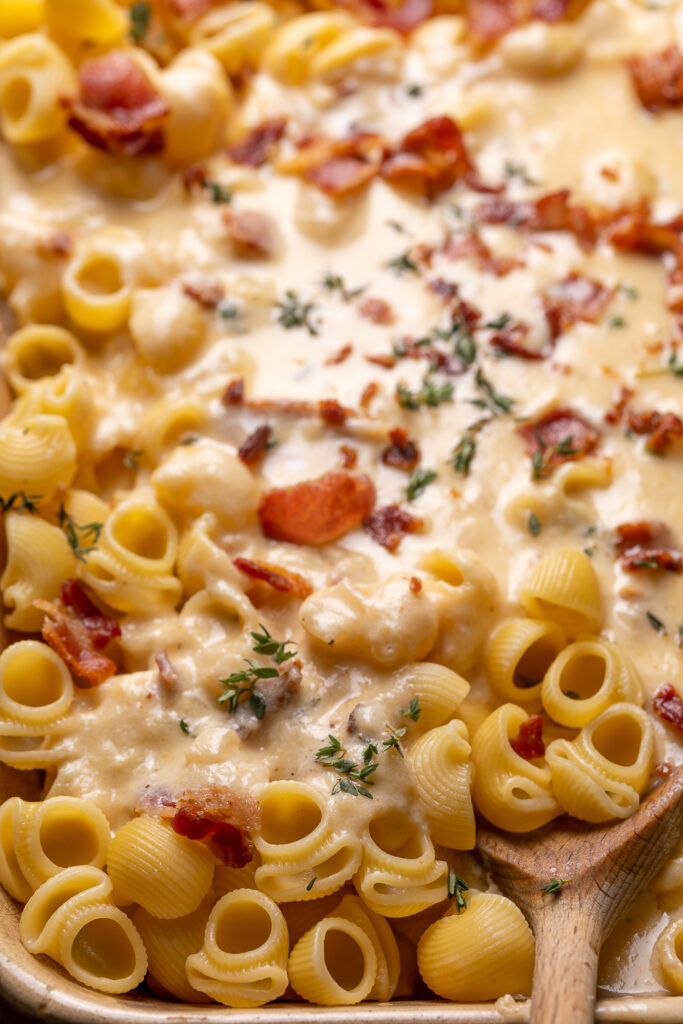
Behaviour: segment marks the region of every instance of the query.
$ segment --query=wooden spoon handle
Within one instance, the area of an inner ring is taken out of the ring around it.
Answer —
[[[535,920],[536,952],[530,1018],[530,1024],[594,1024],[597,973],[601,938],[601,923],[582,906],[580,899],[571,897],[568,890],[556,896],[547,896],[548,905],[537,915]]]

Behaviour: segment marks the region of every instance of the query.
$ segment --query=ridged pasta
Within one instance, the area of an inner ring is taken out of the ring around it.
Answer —
[[[189,1002],[209,1002],[210,997],[192,987],[186,974],[186,961],[189,956],[201,950],[207,922],[215,901],[215,894],[211,890],[194,911],[183,917],[162,920],[153,916],[141,907],[137,908],[132,916],[133,923],[142,937],[147,952],[149,975],[157,985],[176,998]]]
[[[291,781],[271,782],[260,795],[262,819],[261,830],[255,837],[255,844],[263,862],[254,874],[257,886],[277,902],[316,899],[334,892],[353,876],[360,862],[360,846],[357,838],[337,823],[335,809],[317,790],[307,784]],[[316,879],[313,889],[309,884]]]
[[[46,377],[55,376],[64,365],[78,365],[82,360],[82,350],[79,342],[72,333],[57,326],[46,324],[32,324],[13,333],[8,340],[4,352],[6,376],[16,393],[22,394],[37,381]]]
[[[487,677],[493,689],[498,696],[513,703],[538,705],[543,679],[549,667],[567,642],[562,631],[554,622],[530,619],[516,618],[503,621],[496,629],[487,647],[485,661]]]
[[[546,750],[546,759],[551,771],[553,791],[566,812],[582,820],[596,823],[629,816],[638,808],[640,795],[649,781],[654,757],[654,731],[650,719],[642,709],[632,704],[623,702],[612,705],[585,726],[574,741],[559,739],[552,742]]]
[[[180,53],[163,72],[159,79],[160,92],[170,111],[164,126],[164,158],[171,165],[186,165],[204,159],[215,151],[225,140],[226,131],[233,105],[232,90],[219,62],[211,53],[199,48],[189,48]]]
[[[247,0],[241,3],[229,3],[210,11],[196,22],[190,31],[190,39],[193,45],[207,49],[221,64],[228,74],[236,74],[244,68],[256,65],[263,49],[276,23],[276,16],[272,6],[259,0]]]
[[[400,972],[400,955],[396,939],[386,920],[366,906],[359,897],[347,893],[335,908],[330,912],[330,916],[348,920],[359,926],[369,938],[375,952],[377,962],[374,985],[366,998],[383,1002],[391,999],[398,984]]]
[[[183,917],[196,909],[207,894],[212,882],[215,859],[205,845],[175,833],[169,824],[153,816],[143,816],[131,820],[116,833],[110,845],[107,867],[114,886],[115,902],[125,905],[136,902],[153,916],[162,919]]]
[[[66,118],[61,98],[75,97],[78,91],[76,73],[62,51],[49,38],[37,33],[18,36],[0,45],[0,127],[5,138],[13,145],[25,145],[44,142],[61,134],[66,126]]]
[[[520,599],[527,613],[533,618],[548,619],[556,623],[570,636],[586,632],[595,632],[602,622],[602,610],[599,584],[591,559],[582,551],[570,548],[557,548],[542,558],[521,587]]]
[[[90,49],[95,45],[111,47],[125,38],[128,30],[128,25],[123,9],[113,0],[45,0],[45,17],[49,31],[64,45],[79,43],[85,44]]]
[[[239,889],[225,895],[216,903],[208,919],[201,951],[188,957],[186,966],[187,978],[192,986],[227,1006],[238,1007],[252,1007],[261,1005],[283,995],[288,983],[286,967],[289,943],[286,923],[282,913],[275,902],[263,893],[248,889]]]
[[[522,912],[506,897],[490,893],[475,893],[470,899],[467,909],[458,915],[450,912],[428,928],[421,937],[418,947],[418,968],[425,983],[440,997],[454,1001],[471,1002],[495,999],[508,993],[530,995],[534,961],[534,939]]]
[[[46,645],[33,640],[17,641],[5,649],[0,657],[0,761],[17,769],[34,769],[47,768],[61,760],[62,755],[50,746],[50,738],[59,734],[66,727],[66,717],[72,703],[74,690],[70,673],[58,655]]]
[[[653,961],[664,979],[666,985],[670,991],[676,995],[683,995],[683,916],[674,920],[661,932],[656,941],[653,951]]]
[[[505,704],[493,712],[480,727],[472,742],[472,758],[474,765],[474,778],[473,793],[475,805],[490,822],[507,831],[528,832],[548,822],[561,813],[561,808],[552,792],[550,770],[546,765],[540,766],[520,756],[510,745],[510,739],[517,735],[520,727],[528,718],[527,712],[514,704]]]
[[[39,631],[45,614],[32,604],[38,598],[50,601],[58,596],[61,583],[75,574],[76,560],[63,531],[39,518],[10,512],[5,518],[7,541],[7,564],[0,580],[4,603],[9,612],[5,617],[5,624],[11,628],[26,632]]]
[[[197,303],[176,288],[164,286],[153,288],[137,289],[132,293],[129,328],[137,350],[142,359],[156,371],[163,374],[176,372],[195,358],[205,338],[207,326],[205,316]]]
[[[294,947],[289,957],[288,968],[290,983],[299,996],[308,1001],[322,1005],[353,1005],[368,997],[375,980],[377,965],[375,950],[369,937],[360,926],[345,918],[330,916],[322,920],[304,935]]]
[[[109,333],[124,326],[128,321],[133,286],[141,276],[145,258],[144,246],[139,236],[131,230],[122,228],[109,228],[93,234],[78,248],[66,267],[62,280],[62,296],[67,313],[78,327],[88,332]]]
[[[92,388],[87,378],[74,366],[64,365],[59,373],[42,381],[36,389],[37,412],[64,417],[79,454],[90,445],[95,407]]]
[[[37,890],[25,906],[20,919],[21,940],[30,952],[46,954],[58,962],[78,981],[92,988],[111,994],[121,994],[137,986],[144,978],[147,968],[147,956],[140,936],[130,919],[110,902],[111,881],[101,870],[91,867],[71,867],[49,879]]]
[[[49,415],[35,415],[16,425],[0,424],[0,496],[7,500],[15,493],[22,492],[28,497],[39,495],[46,501],[53,496],[59,485],[68,486],[76,473],[76,449],[67,422],[61,416]]]
[[[353,880],[358,893],[370,909],[383,916],[394,918],[411,916],[446,899],[448,867],[445,861],[437,860],[435,850],[426,827],[414,821],[400,811],[387,811],[372,818],[362,839],[362,862]]]
[[[429,662],[419,662],[404,669],[397,674],[397,683],[402,684],[412,697],[416,697],[420,706],[419,727],[428,730],[443,723],[453,716],[469,692],[471,686],[464,678],[445,666]]]
[[[451,849],[468,850],[475,846],[475,824],[471,793],[473,768],[467,727],[461,721],[453,720],[442,726],[431,729],[411,746],[405,758],[412,774],[413,784],[422,803],[433,840],[437,843]]]
[[[544,709],[550,717],[560,724],[572,728],[581,728],[612,704],[623,701],[641,704],[643,699],[642,685],[636,670],[626,655],[615,646],[600,638],[586,637],[571,644],[560,653],[548,670],[542,683],[541,696]]]
[[[25,901],[31,893],[46,881],[64,869],[78,865],[85,865],[101,868],[105,862],[110,840],[109,824],[102,811],[90,802],[80,798],[60,796],[37,802],[27,802],[17,797],[11,798],[0,806],[0,882],[14,897]]]
[[[203,512],[211,512],[229,529],[241,529],[254,520],[259,497],[258,488],[253,476],[241,460],[223,445],[204,443],[202,444],[176,448],[153,473],[152,480],[159,500],[163,505],[189,517],[199,516]],[[228,479],[231,486],[225,487]]]

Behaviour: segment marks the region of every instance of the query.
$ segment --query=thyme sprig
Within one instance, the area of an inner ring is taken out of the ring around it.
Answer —
[[[407,708],[401,708],[401,715],[410,719],[414,722],[419,720],[422,710],[419,704],[419,700],[417,696],[410,699],[410,701]]]
[[[219,681],[226,691],[218,697],[218,704],[226,705],[230,715],[236,711],[243,697],[246,697],[250,708],[257,719],[262,720],[266,712],[266,699],[256,688],[258,683],[262,680],[277,678],[280,674],[277,667],[260,665],[252,660],[244,658],[247,668],[234,672],[229,676]],[[276,641],[265,626],[258,624],[261,632],[251,631],[253,653],[270,657],[278,667],[295,656],[295,652],[285,650],[292,641]]]
[[[303,326],[311,336],[317,336],[320,332],[317,324],[313,322],[312,316],[316,308],[315,304],[311,302],[304,302],[300,300],[296,291],[290,289],[285,292],[285,299],[274,303],[279,312],[276,320],[287,330]]]
[[[38,505],[43,498],[43,495],[26,495],[24,491],[14,492],[8,499],[0,498],[0,512],[5,513],[12,511],[21,514],[24,512],[35,515],[38,511]]]
[[[440,404],[453,401],[453,386],[450,381],[446,381],[441,384],[436,384],[428,374],[423,380],[421,389],[412,392],[402,381],[398,383],[395,394],[396,400],[400,406],[412,411],[418,410],[423,405],[436,409]]]
[[[549,894],[558,894],[562,888],[572,880],[570,879],[560,879],[553,877],[548,884],[541,887],[541,892]]]
[[[462,911],[467,909],[467,904],[463,893],[469,889],[468,884],[451,869],[448,875],[448,897],[455,900],[456,913],[459,915]]]
[[[86,556],[97,547],[104,522],[93,522],[85,524],[79,524],[66,510],[61,502],[58,513],[59,524],[66,536],[67,541],[76,558],[82,562],[86,562]]]
[[[332,734],[328,734],[329,745],[320,748],[315,755],[315,761],[335,771],[341,776],[332,789],[332,796],[341,791],[353,796],[361,796],[372,799],[372,794],[367,787],[373,785],[375,780],[370,777],[376,772],[379,765],[375,759],[377,755],[377,747],[373,744],[369,743],[366,747],[362,756],[362,764],[344,757],[346,751],[340,740]]]

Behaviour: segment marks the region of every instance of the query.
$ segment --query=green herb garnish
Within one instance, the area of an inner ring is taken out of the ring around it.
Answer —
[[[130,37],[136,44],[140,44],[144,39],[147,33],[149,26],[151,14],[148,2],[134,2],[130,9],[130,22],[129,33]]]
[[[421,495],[428,485],[436,479],[438,475],[434,470],[420,468],[418,467],[411,474],[406,490],[406,499],[411,502]]]
[[[458,915],[463,911],[467,909],[467,904],[463,892],[468,891],[469,887],[467,883],[451,869],[448,874],[448,897],[455,900],[456,911]]]
[[[544,886],[542,886],[540,891],[549,894],[556,894],[567,884],[572,880],[570,879],[564,879],[552,878],[551,881]]]
[[[390,260],[386,264],[387,268],[394,270],[397,274],[401,275],[406,273],[419,274],[420,270],[418,264],[412,259],[409,250]]]
[[[0,497],[0,512],[5,513],[13,511],[19,514],[26,512],[30,514],[36,514],[38,511],[38,503],[43,499],[43,495],[27,495],[22,491],[13,493],[7,500]]]
[[[538,518],[534,512],[531,512],[528,519],[528,529],[532,536],[537,537],[540,533],[542,529],[542,526]]]
[[[104,523],[100,522],[93,522],[82,525],[77,523],[72,516],[67,513],[63,503],[59,506],[58,517],[59,524],[66,535],[68,543],[77,559],[82,562],[86,561],[86,555],[94,550],[99,540]]]
[[[410,718],[413,722],[417,722],[421,714],[421,711],[418,696],[411,698],[407,708],[402,708],[400,713],[405,717]],[[680,627],[683,631],[683,622]]]
[[[403,383],[399,383],[396,388],[395,396],[398,403],[401,407],[414,411],[418,409],[423,405],[434,408],[445,402],[451,402],[453,398],[453,386],[451,382],[446,381],[439,385],[435,384],[431,377],[427,376],[423,379],[422,388],[416,391],[411,391]]]
[[[292,290],[286,290],[284,301],[278,301],[275,305],[280,311],[276,320],[287,330],[303,326],[311,336],[317,336],[319,332],[317,325],[312,322],[311,317],[316,308],[314,304],[301,302],[296,292]]]

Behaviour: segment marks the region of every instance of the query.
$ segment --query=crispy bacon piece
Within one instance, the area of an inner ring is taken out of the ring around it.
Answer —
[[[265,582],[275,590],[303,600],[313,592],[313,588],[305,578],[299,574],[288,569],[266,562],[252,560],[239,556],[233,560],[233,564],[242,572],[251,578]]]
[[[679,573],[683,571],[683,554],[668,545],[669,537],[669,530],[664,524],[640,521],[622,524],[616,527],[617,538],[615,544],[615,549],[620,558],[620,565],[627,571],[650,570],[666,570]]]
[[[391,369],[395,367],[396,363],[396,357],[388,353],[377,353],[379,354],[365,355],[364,357],[365,361],[375,365],[379,365],[386,369]]]
[[[359,400],[359,404],[364,413],[368,415],[370,414],[370,407],[372,402],[379,392],[380,390],[379,384],[375,381],[369,381],[367,385],[364,387]]]
[[[382,452],[381,459],[384,464],[410,473],[417,464],[420,458],[420,452],[418,447],[409,437],[407,432],[404,428],[398,427],[389,431],[389,436],[392,443]]]
[[[409,588],[412,593],[415,594],[419,593],[422,589],[423,584],[419,578],[415,576],[411,576],[409,583]]]
[[[274,220],[270,215],[261,211],[249,210],[236,210],[228,209],[223,212],[223,219],[227,229],[228,236],[238,256],[245,258],[268,258],[273,256],[276,251],[278,243],[278,234]]]
[[[218,281],[205,278],[197,278],[190,280],[186,280],[182,282],[182,289],[185,294],[206,309],[215,309],[225,296],[225,287]]]
[[[53,257],[64,258],[71,256],[74,248],[74,240],[72,234],[65,230],[59,229],[55,229],[38,242],[38,251],[40,255],[49,258]]]
[[[372,539],[392,553],[396,551],[404,535],[421,530],[424,526],[424,520],[413,516],[394,503],[375,510],[366,518],[363,524]]]
[[[402,34],[409,33],[431,15],[433,10],[433,0],[403,0],[399,3],[383,0],[340,0],[343,4],[358,14],[374,27],[389,27]]]
[[[339,449],[343,469],[352,469],[356,466],[358,458],[358,451],[350,445],[342,444]]]
[[[520,0],[468,0],[466,7],[469,32],[483,40],[490,41],[495,40],[509,31],[521,20],[521,5]]]
[[[344,424],[348,416],[349,412],[335,399],[327,399],[319,401],[319,415],[325,422],[333,426],[340,426]]]
[[[630,58],[627,63],[638,97],[642,105],[651,112],[657,112],[669,107],[676,107],[683,103],[683,55],[675,44],[659,52]]]
[[[585,207],[569,204],[569,190],[564,189],[541,197],[534,201],[512,201],[498,198],[482,203],[474,213],[479,224],[503,224],[523,230],[534,232],[566,231],[572,233],[583,248],[589,249],[594,246],[598,236],[599,221]]]
[[[655,454],[664,454],[679,438],[683,437],[683,422],[680,417],[671,412],[661,413],[655,410],[639,411],[628,411],[627,423],[630,430],[639,435],[648,435],[646,446],[647,450]]]
[[[472,259],[481,271],[491,273],[498,277],[506,276],[511,270],[523,266],[522,262],[514,258],[495,256],[476,231],[463,235],[448,234],[443,249],[445,255],[451,260],[466,259]]]
[[[170,14],[185,22],[191,22],[197,20],[211,8],[214,0],[156,0],[157,3]]]
[[[80,620],[86,628],[91,633],[94,646],[100,650],[104,649],[113,638],[121,637],[121,628],[117,621],[103,614],[85,592],[78,581],[74,579],[66,580],[61,586],[60,591],[61,601],[65,608]]]
[[[181,794],[175,801],[175,810],[170,822],[174,832],[191,839],[202,841],[222,863],[235,867],[244,867],[253,858],[253,846],[250,833],[259,828],[261,820],[260,805],[253,797],[239,795],[229,789],[211,786],[201,789],[189,790]]]
[[[358,310],[359,314],[373,323],[379,325],[390,325],[396,320],[395,314],[390,304],[381,298],[371,297],[367,297],[361,304]]]
[[[515,752],[524,759],[529,760],[543,757],[545,753],[545,746],[542,738],[543,716],[539,714],[531,716],[521,724],[517,736],[510,739],[510,745]]]
[[[620,423],[626,408],[632,397],[636,393],[631,389],[622,385],[614,400],[612,405],[605,414],[604,418],[607,423],[614,425]]]
[[[647,201],[642,201],[633,207],[619,210],[606,225],[606,237],[610,244],[617,249],[640,252],[651,255],[661,255],[670,252],[674,257],[674,266],[669,272],[670,282],[680,284],[683,280],[683,239],[681,235],[683,225],[676,220],[666,223],[654,223],[651,218],[651,211]]]
[[[255,430],[245,441],[238,450],[238,456],[247,466],[251,467],[257,464],[262,458],[270,443],[271,437],[271,429],[269,425],[262,425]]]
[[[353,350],[351,343],[347,343],[331,356],[325,360],[325,365],[328,366],[342,364],[351,354]]]
[[[276,117],[262,122],[250,131],[236,143],[228,147],[228,155],[236,163],[253,167],[259,167],[267,162],[276,143],[280,141],[286,129],[287,121],[286,117]]]
[[[551,287],[542,298],[551,338],[555,340],[578,321],[594,323],[599,319],[614,294],[614,290],[589,277],[572,272],[564,279]]]
[[[524,422],[517,427],[517,431],[524,440],[526,454],[532,458],[536,477],[548,476],[555,468],[567,461],[575,461],[585,457],[595,449],[599,440],[599,433],[592,425],[576,412],[566,407],[548,412],[537,420]]]
[[[277,165],[280,173],[300,175],[327,194],[337,198],[353,193],[366,186],[379,173],[384,146],[381,136],[367,132],[358,132],[342,140],[322,139],[305,140],[297,155]]]
[[[35,606],[47,613],[41,630],[44,641],[49,644],[69,667],[77,678],[76,682],[85,687],[97,686],[116,673],[116,663],[96,647],[94,635],[85,623],[75,615],[69,614],[50,602],[39,600],[34,602]]]
[[[464,178],[475,170],[466,148],[462,134],[456,123],[450,117],[440,116],[429,119],[408,133],[386,156],[381,169],[382,177],[393,185],[426,194],[429,198],[433,198],[452,187],[457,180]]]
[[[264,719],[268,717],[291,700],[293,696],[300,688],[302,677],[302,662],[298,659],[294,659],[287,662],[282,668],[278,676],[259,681],[258,692],[265,702],[266,707]],[[231,718],[231,723],[241,738],[247,738],[260,730],[263,726],[263,720],[256,717],[250,707],[248,702],[242,702],[235,713]]]
[[[653,699],[653,710],[664,720],[675,726],[679,731],[683,733],[683,701],[674,686],[667,684],[658,690]]]
[[[489,341],[490,345],[501,354],[531,361],[543,360],[548,353],[529,349],[523,344],[527,337],[530,329],[529,325],[522,321],[518,321],[510,324],[493,334]]]
[[[359,526],[370,515],[375,503],[375,487],[367,475],[354,476],[343,471],[331,471],[318,478],[288,487],[271,490],[265,494],[259,506],[258,515],[264,534],[273,539],[299,544],[318,546],[333,542]]]
[[[169,112],[169,108],[153,87],[140,67],[125,52],[114,50],[105,55],[84,61],[79,70],[81,99],[66,102],[69,126],[90,145],[114,155],[128,157],[158,152],[163,148],[163,123]]]
[[[229,382],[221,398],[222,404],[226,406],[237,406],[242,405],[244,401],[245,383],[244,378],[237,378]]]

